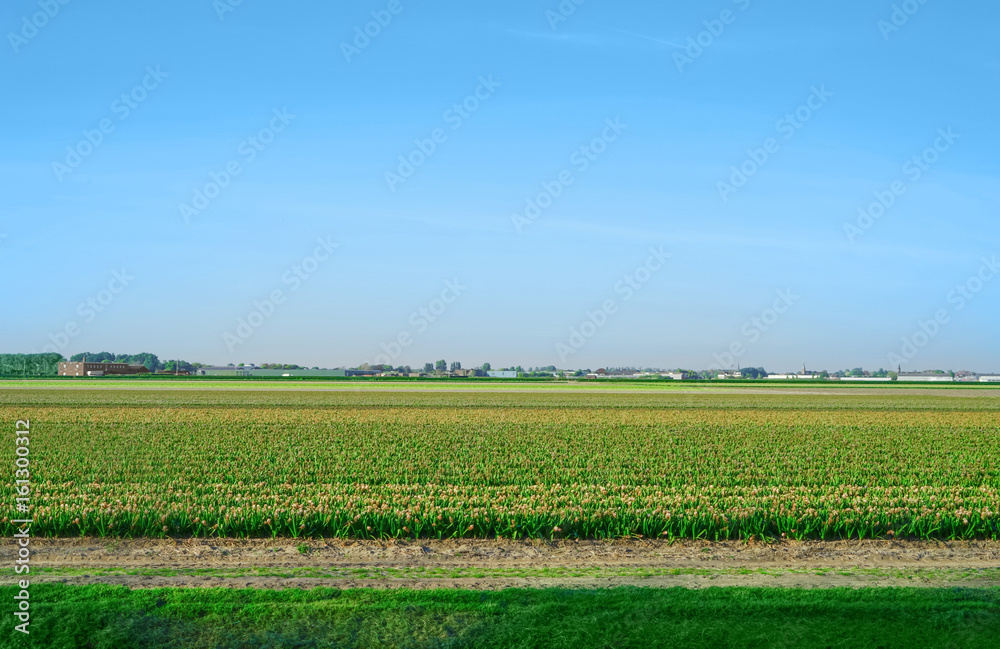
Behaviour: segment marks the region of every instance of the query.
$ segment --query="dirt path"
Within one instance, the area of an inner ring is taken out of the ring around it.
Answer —
[[[123,584],[130,587],[193,586],[244,588],[386,587],[495,589],[510,587],[603,587],[625,585],[665,587],[749,586],[816,587],[913,586],[986,587],[1000,586],[1000,542],[928,542],[866,541],[753,543],[733,542],[591,541],[500,541],[478,540],[405,542],[200,539],[174,540],[38,539],[32,543],[32,581]],[[0,551],[0,563],[12,566],[15,548],[6,543]]]

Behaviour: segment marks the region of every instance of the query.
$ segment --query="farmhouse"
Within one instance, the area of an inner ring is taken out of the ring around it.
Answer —
[[[103,362],[97,363],[84,361],[78,362],[59,362],[58,367],[58,376],[90,376],[146,374],[150,372],[144,365],[130,365],[126,363]]]

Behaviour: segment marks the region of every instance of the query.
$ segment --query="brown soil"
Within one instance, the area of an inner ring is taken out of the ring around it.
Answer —
[[[243,588],[380,587],[496,589],[510,587],[603,587],[625,585],[702,587],[735,585],[800,587],[929,586],[1000,587],[1000,542],[980,541],[956,542],[865,541],[752,543],[736,542],[669,542],[638,539],[613,541],[512,541],[508,540],[406,541],[188,539],[184,540],[37,539],[32,542],[32,568],[68,568],[85,573],[72,576],[38,574],[32,581],[123,584],[130,587],[197,586]],[[292,572],[306,568],[406,572],[405,576],[360,577],[230,576],[211,573],[257,569]],[[86,575],[86,571],[135,570],[201,570],[210,574],[161,576],[137,575]],[[424,577],[413,573],[420,569],[491,571],[492,576]],[[545,576],[542,568],[584,570],[590,576]],[[9,544],[0,549],[0,561],[11,566],[16,549]],[[645,569],[658,570],[656,576],[616,575],[616,571],[635,572]],[[534,577],[517,573],[527,569],[537,573]]]

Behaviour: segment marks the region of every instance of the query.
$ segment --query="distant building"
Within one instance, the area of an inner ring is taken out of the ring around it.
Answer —
[[[58,367],[58,376],[93,376],[116,375],[132,375],[149,373],[149,369],[142,365],[130,365],[126,363],[103,362],[97,363],[84,361],[78,362],[59,362]]]
[[[380,373],[375,370],[360,371],[339,369],[340,370],[322,370],[300,369],[296,370],[290,369],[276,369],[268,370],[258,368],[248,371],[248,376],[265,378],[270,377],[327,378],[344,377],[357,375],[356,372],[366,372],[362,375],[374,375]]]
[[[777,380],[784,379],[813,380],[818,379],[822,379],[821,373],[807,370],[804,363],[800,374],[768,374],[765,379],[775,379]]]
[[[841,381],[868,382],[890,382],[893,380],[889,377],[852,377],[846,376],[839,379]]]
[[[949,373],[929,372],[898,372],[898,381],[940,382],[954,382],[954,378]]]
[[[200,376],[248,376],[252,369],[260,369],[248,366],[205,366],[195,369],[194,374]]]
[[[742,372],[739,370],[723,370],[718,373],[717,376],[718,379],[737,379],[742,378]]]
[[[978,378],[979,382],[987,383],[994,382],[1000,382],[1000,375],[980,375]]]
[[[488,376],[492,378],[517,378],[517,372],[512,370],[488,370]]]
[[[823,378],[817,373],[809,373],[807,374],[769,374],[764,378],[774,380],[790,379],[805,380],[815,380]]]

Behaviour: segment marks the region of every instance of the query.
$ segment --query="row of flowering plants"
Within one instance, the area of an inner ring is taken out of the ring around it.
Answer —
[[[33,417],[31,497],[35,536],[452,538],[463,537],[599,538],[633,536],[679,539],[997,538],[1000,506],[1000,415],[990,410],[953,411],[908,409],[835,410],[670,408],[377,406],[328,408],[242,404],[230,406],[38,406]],[[12,504],[0,517],[0,534],[14,532]],[[3,503],[14,503],[13,480],[0,486]],[[12,447],[0,449],[0,461],[14,462]],[[0,407],[10,417],[15,409]]]

